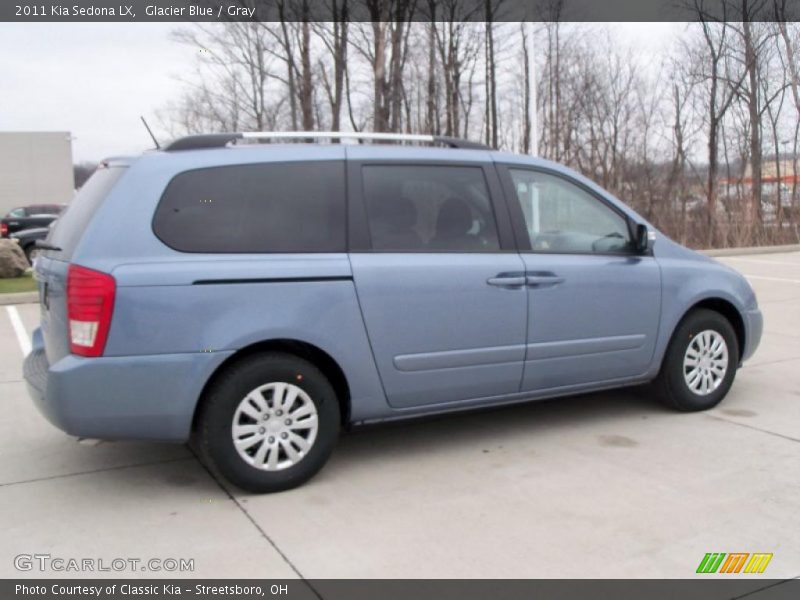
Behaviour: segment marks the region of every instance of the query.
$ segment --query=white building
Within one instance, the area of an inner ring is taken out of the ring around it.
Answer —
[[[70,132],[0,132],[0,216],[4,215],[12,208],[32,204],[66,203],[74,196],[74,185],[71,140]]]

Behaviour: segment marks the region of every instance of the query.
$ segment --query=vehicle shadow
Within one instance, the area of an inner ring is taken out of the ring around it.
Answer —
[[[372,463],[399,456],[421,459],[430,453],[481,449],[485,450],[500,443],[513,443],[515,439],[533,437],[546,433],[551,436],[591,427],[594,434],[598,423],[608,424],[608,431],[613,431],[616,423],[676,414],[660,404],[649,386],[636,387],[535,401],[510,406],[483,408],[478,410],[424,418],[419,420],[393,422],[357,428],[341,437],[331,464],[322,472],[353,468],[364,462]]]
[[[638,387],[537,401],[503,407],[482,408],[477,410],[357,428],[342,435],[331,461],[316,477],[331,482],[348,479],[348,472],[372,468],[397,460],[405,461],[424,460],[433,454],[489,452],[503,446],[513,446],[516,440],[534,438],[547,433],[551,438],[585,428],[595,436],[597,423],[605,423],[611,433],[618,423],[673,414],[658,403],[649,387]],[[216,495],[219,484],[235,495],[242,492],[229,484],[212,478],[188,444],[185,448],[169,444],[134,442],[103,442],[92,448],[82,448],[81,472],[101,475],[104,485],[123,488],[136,495],[136,489],[149,495],[154,484],[179,495],[198,493]]]

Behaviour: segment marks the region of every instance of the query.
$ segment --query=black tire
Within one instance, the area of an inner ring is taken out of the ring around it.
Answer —
[[[269,352],[243,358],[225,369],[212,383],[203,397],[193,442],[204,461],[214,473],[248,492],[267,493],[287,490],[303,484],[318,472],[327,461],[337,441],[340,427],[340,414],[338,400],[331,384],[318,368],[308,361],[290,354]],[[263,385],[277,382],[293,384],[305,392],[316,408],[318,425],[315,439],[306,454],[295,464],[280,470],[266,470],[258,468],[246,462],[234,445],[232,430],[234,416],[241,402],[250,392]]]
[[[698,411],[710,409],[718,404],[727,394],[734,380],[739,361],[739,349],[736,334],[730,322],[718,312],[706,309],[696,309],[685,316],[674,333],[665,354],[659,375],[654,383],[661,399],[667,406],[682,411]],[[728,364],[727,369],[718,386],[715,390],[705,395],[698,394],[690,388],[684,375],[684,358],[688,347],[696,335],[707,330],[714,331],[721,335],[725,341],[728,351]]]

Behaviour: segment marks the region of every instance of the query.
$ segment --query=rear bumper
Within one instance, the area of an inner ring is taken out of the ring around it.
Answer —
[[[34,348],[25,360],[23,370],[29,393],[38,409],[53,425],[71,435],[90,438],[156,440],[182,442],[189,438],[196,403],[208,378],[230,353],[201,353],[128,357],[83,358],[69,355],[50,366],[44,349],[34,336]]]
[[[755,352],[761,340],[763,329],[763,317],[761,311],[757,308],[743,312],[743,316],[745,328],[745,346],[742,352],[741,361],[749,359]]]

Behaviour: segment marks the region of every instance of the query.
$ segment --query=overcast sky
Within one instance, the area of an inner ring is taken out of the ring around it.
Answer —
[[[105,23],[37,24],[1,23],[0,28],[0,131],[69,131],[73,136],[73,157],[75,161],[95,161],[110,155],[137,153],[153,146],[139,119],[142,114],[154,127],[155,111],[180,94],[181,86],[176,77],[192,69],[197,50],[175,43],[168,35],[179,23]],[[681,25],[668,23],[624,23],[613,26],[625,41],[656,61],[662,51],[668,47]]]

